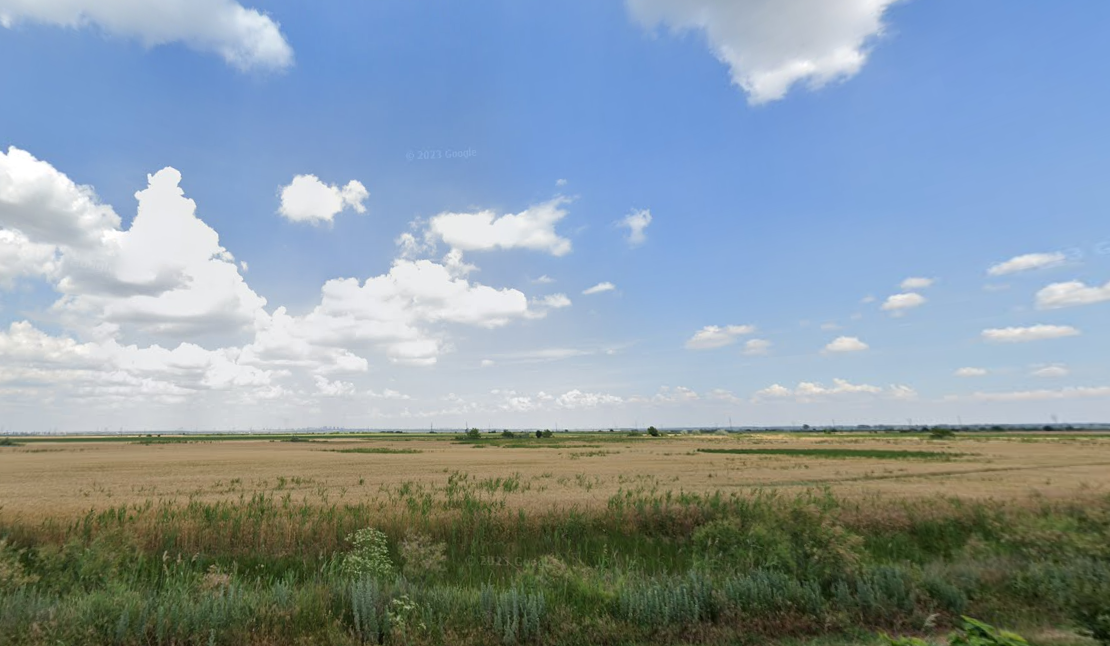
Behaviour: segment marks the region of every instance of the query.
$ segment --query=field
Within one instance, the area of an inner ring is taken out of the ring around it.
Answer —
[[[877,630],[940,637],[963,613],[1024,630],[1039,644],[1095,644],[1078,633],[1109,619],[1110,549],[1110,435],[1057,433],[965,434],[942,440],[919,434],[759,434],[632,436],[622,433],[561,433],[551,437],[484,435],[477,440],[446,434],[240,437],[207,436],[19,438],[0,455],[0,644],[283,644],[288,643],[387,644],[710,644],[822,639],[827,643],[875,643]]]

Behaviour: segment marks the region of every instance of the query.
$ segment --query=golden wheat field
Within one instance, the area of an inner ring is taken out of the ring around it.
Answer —
[[[756,489],[795,491],[806,488],[827,488],[839,496],[923,497],[937,494],[965,498],[1019,499],[1031,496],[1064,497],[1110,492],[1110,435],[960,437],[942,442],[921,437],[789,435],[682,435],[657,438],[565,434],[553,440],[484,440],[467,444],[446,436],[322,439],[294,442],[256,438],[225,441],[41,441],[0,449],[0,515],[13,519],[76,517],[91,510],[148,502],[231,501],[261,493],[300,502],[331,504],[383,502],[414,492],[442,492],[450,480],[462,477],[480,489],[495,491],[509,509],[603,508],[612,496],[624,492],[661,494],[735,492]],[[705,450],[769,450],[803,451],[800,455],[711,453]],[[915,457],[911,450],[942,454],[938,457]],[[852,452],[879,451],[877,456]]]

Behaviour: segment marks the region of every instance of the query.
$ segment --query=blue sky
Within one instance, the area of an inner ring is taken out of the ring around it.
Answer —
[[[1061,5],[939,1],[571,0],[561,3],[257,2],[162,0],[137,10],[119,2],[0,2],[0,365],[0,424],[9,429],[240,428],[293,424],[379,427],[697,425],[811,423],[1105,421],[1110,415],[1110,230],[1109,149],[1110,8],[1094,1]],[[632,215],[648,220],[640,241],[623,222]]]

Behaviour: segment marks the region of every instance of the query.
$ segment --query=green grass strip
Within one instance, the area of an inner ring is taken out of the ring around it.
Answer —
[[[375,447],[371,448],[330,449],[329,452],[362,454],[411,454],[422,453],[422,450],[412,449],[398,449],[383,447]]]
[[[749,455],[774,455],[839,459],[846,458],[925,460],[951,460],[964,454],[948,452],[909,450],[849,449],[831,448],[792,449],[698,449],[699,453]]]

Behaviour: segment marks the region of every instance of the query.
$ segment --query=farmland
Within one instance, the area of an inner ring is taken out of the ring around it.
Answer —
[[[1082,644],[1083,613],[1110,580],[1110,437],[1096,434],[969,434],[946,439],[894,434],[766,434],[630,436],[622,433],[560,434],[550,437],[484,435],[475,441],[447,434],[251,437],[21,438],[0,455],[0,644],[367,643],[760,643],[768,639],[832,638],[867,644],[878,630],[939,636],[964,613],[1022,629],[1055,643]]]

